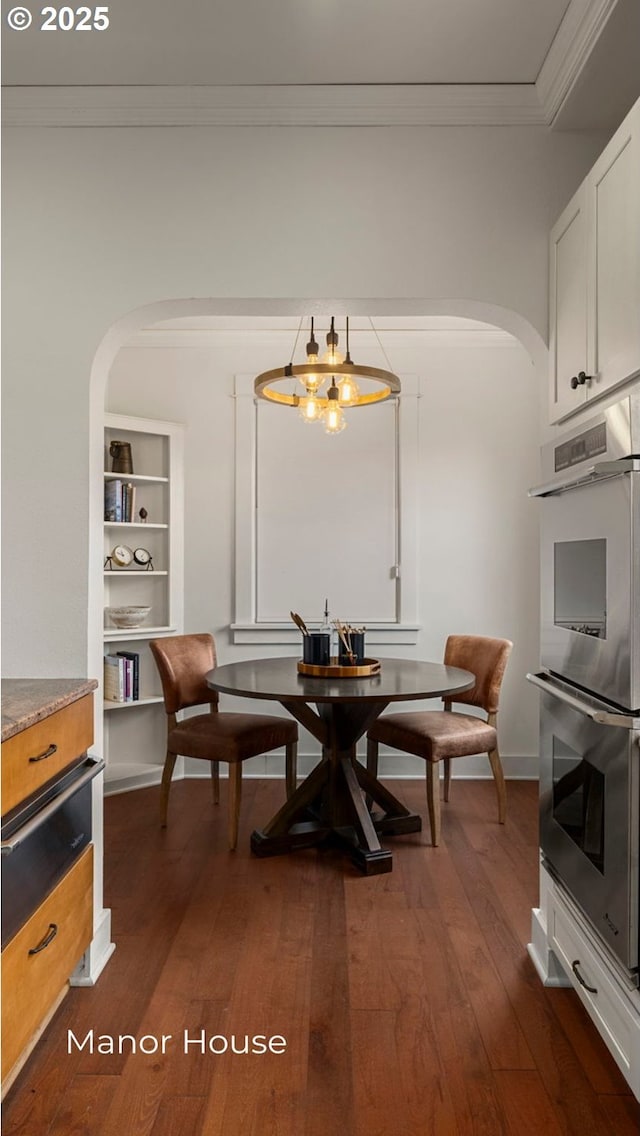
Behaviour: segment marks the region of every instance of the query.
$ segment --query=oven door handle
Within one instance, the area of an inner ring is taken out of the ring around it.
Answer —
[[[528,492],[528,497],[544,497],[562,493],[569,490],[640,470],[640,460],[636,458],[627,458],[596,463],[581,474],[573,478],[562,481],[550,482],[533,487]]]
[[[3,857],[11,853],[59,810],[67,801],[92,780],[105,768],[105,762],[100,759],[90,759],[91,765],[71,785],[39,811],[16,832],[10,840],[4,841],[0,844],[0,852]]]
[[[588,717],[596,723],[600,725],[636,730],[640,729],[640,718],[620,713],[601,711],[576,697],[566,692],[544,674],[538,675],[528,673],[525,678],[535,686],[556,698],[578,712]]]

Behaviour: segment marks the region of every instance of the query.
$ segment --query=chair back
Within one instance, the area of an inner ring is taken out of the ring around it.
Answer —
[[[217,660],[214,640],[211,635],[203,633],[175,636],[151,640],[149,644],[161,678],[166,712],[172,715],[185,708],[208,703],[217,706],[218,694],[206,685],[205,674],[214,668]]]
[[[501,686],[508,659],[513,645],[510,640],[477,636],[453,635],[448,637],[445,648],[444,661],[445,665],[461,668],[472,672],[476,677],[476,683],[471,689],[456,695],[452,701],[474,705],[483,709],[488,715],[497,713]]]

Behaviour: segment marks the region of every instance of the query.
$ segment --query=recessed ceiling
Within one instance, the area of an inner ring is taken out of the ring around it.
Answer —
[[[104,31],[39,31],[39,13],[30,28],[19,33],[4,29],[4,85],[168,85],[481,84],[534,83],[564,16],[570,0],[368,0],[217,0],[129,0],[109,7],[110,27]],[[4,22],[13,0],[2,0]]]

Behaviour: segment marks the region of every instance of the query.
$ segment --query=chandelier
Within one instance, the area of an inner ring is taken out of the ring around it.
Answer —
[[[264,372],[255,379],[254,388],[257,397],[283,406],[298,408],[300,416],[306,423],[322,422],[326,433],[338,434],[348,425],[343,411],[381,402],[400,393],[401,386],[399,378],[391,371],[352,363],[349,346],[349,319],[346,318],[345,355],[338,350],[339,336],[335,329],[335,317],[331,318],[330,329],[326,336],[327,349],[320,360],[319,349],[314,332],[314,318],[311,317],[310,338],[306,346],[306,363],[293,364],[302,323],[298,330],[290,362],[283,367]],[[387,363],[386,354],[371,320],[371,325]],[[290,389],[279,389],[277,384],[286,384]],[[357,379],[364,383],[364,390],[360,389]],[[292,378],[295,389],[290,390]]]

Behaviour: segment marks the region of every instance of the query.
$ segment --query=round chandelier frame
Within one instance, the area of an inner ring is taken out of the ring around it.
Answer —
[[[289,363],[283,367],[272,369],[257,376],[254,383],[254,389],[257,397],[285,406],[299,407],[304,394],[286,393],[275,389],[272,384],[291,378],[299,379],[304,385],[306,378],[323,380],[328,377],[337,380],[345,377],[362,378],[380,384],[379,389],[362,393],[349,405],[349,409],[381,402],[400,393],[401,387],[399,378],[391,371],[347,362],[336,364],[317,363],[293,365]],[[328,400],[326,395],[317,395],[317,401],[322,404],[326,404]]]

